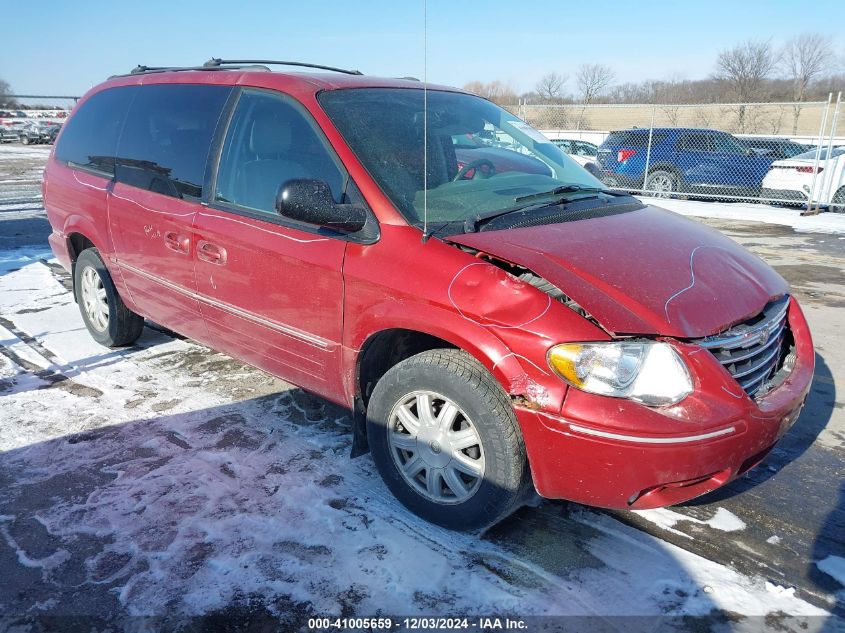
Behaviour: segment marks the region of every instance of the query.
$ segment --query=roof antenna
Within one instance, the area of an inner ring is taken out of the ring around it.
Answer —
[[[427,177],[428,173],[427,168],[427,0],[423,0],[424,9],[423,34],[423,47],[424,57],[423,80],[424,114],[424,132],[423,136],[424,156],[424,188],[423,192],[424,210],[424,220],[422,242],[425,243],[429,238],[427,219]]]

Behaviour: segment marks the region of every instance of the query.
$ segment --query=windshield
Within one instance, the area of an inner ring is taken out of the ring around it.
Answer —
[[[817,151],[818,150],[814,149],[792,157],[796,159],[815,159]],[[830,158],[835,158],[844,154],[845,154],[845,146],[838,147],[834,147],[830,153]],[[828,156],[828,148],[823,148],[819,154],[819,160],[827,160]]]
[[[420,89],[372,89],[345,89],[322,92],[319,97],[322,106],[366,169],[407,220],[413,225],[422,226],[425,186],[429,223],[461,222],[478,215],[514,208],[527,198],[548,192],[550,202],[561,185],[576,185],[571,189],[605,189],[604,185],[562,152],[548,139],[512,114],[481,98],[465,94],[428,90],[427,175],[424,168],[423,134],[424,126],[424,92]]]

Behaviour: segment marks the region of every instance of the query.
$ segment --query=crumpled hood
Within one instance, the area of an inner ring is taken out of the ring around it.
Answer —
[[[553,283],[595,317],[602,326],[613,334],[640,334],[695,338],[711,335],[760,312],[771,299],[788,292],[789,286],[782,277],[760,259],[714,229],[665,210],[650,206],[640,210],[610,216],[525,228],[451,236],[447,240],[483,251],[498,258],[523,266]]]

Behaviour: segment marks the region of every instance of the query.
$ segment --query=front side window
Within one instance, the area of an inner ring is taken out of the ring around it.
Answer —
[[[280,187],[290,179],[312,179],[327,182],[336,202],[343,202],[344,175],[333,160],[312,125],[297,107],[280,95],[256,90],[246,90],[240,97],[227,132],[219,166],[215,196],[216,200],[275,215],[275,199]]]
[[[205,170],[211,144],[220,115],[232,89],[226,86],[160,84],[139,87],[128,113],[126,123],[117,148],[116,180],[132,186],[175,197],[201,197]]]
[[[550,140],[513,115],[488,101],[468,94],[432,90],[427,93],[427,117],[425,112],[423,90],[411,88],[354,88],[324,91],[318,97],[321,105],[369,173],[410,224],[421,226],[426,206],[429,223],[461,223],[479,214],[495,213],[526,204],[536,196],[554,195],[562,186],[604,191],[605,186],[557,148]]]
[[[83,167],[101,172],[110,176],[114,175],[114,164],[118,139],[131,102],[137,90],[137,87],[120,87],[107,89],[93,95],[79,106],[65,125],[55,151],[56,159],[74,166]]]

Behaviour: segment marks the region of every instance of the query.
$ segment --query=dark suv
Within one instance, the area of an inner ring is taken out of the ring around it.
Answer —
[[[661,198],[676,192],[709,195],[747,196],[758,197],[762,180],[774,158],[760,155],[744,147],[730,134],[716,130],[685,128],[655,128],[653,129],[632,129],[611,132],[599,148],[598,159],[602,180],[610,186],[627,189],[646,190]],[[648,175],[644,174],[648,159]]]
[[[752,137],[745,137],[736,139],[742,146],[753,151],[758,154],[767,156],[775,160],[788,159],[805,152],[809,150],[810,146],[801,144],[788,139],[778,138]]]

